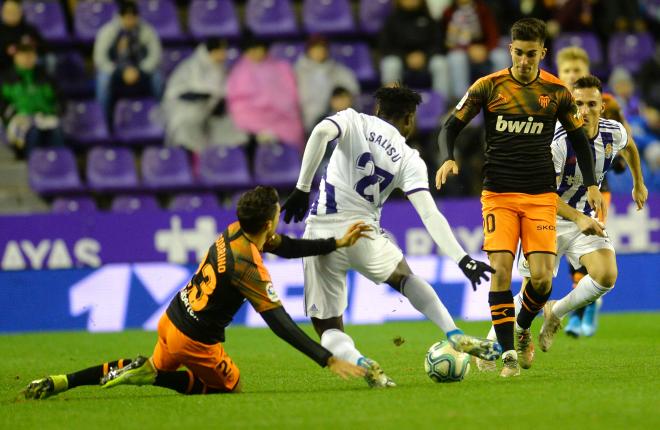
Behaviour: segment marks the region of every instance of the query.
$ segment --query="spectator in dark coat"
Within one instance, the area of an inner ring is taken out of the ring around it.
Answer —
[[[33,26],[25,21],[21,4],[19,0],[5,0],[2,5],[2,9],[0,23],[0,70],[11,68],[13,65],[12,57],[19,43],[27,43],[32,44],[40,50],[43,46],[43,40],[38,30]]]

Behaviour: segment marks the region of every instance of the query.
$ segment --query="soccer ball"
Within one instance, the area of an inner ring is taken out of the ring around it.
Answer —
[[[427,375],[434,381],[439,383],[452,382],[459,382],[468,374],[470,367],[470,358],[468,354],[454,350],[447,340],[443,340],[432,345],[429,349],[425,357],[424,365]]]

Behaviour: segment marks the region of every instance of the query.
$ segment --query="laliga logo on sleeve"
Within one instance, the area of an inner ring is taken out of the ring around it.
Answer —
[[[266,291],[269,298],[271,302],[277,302],[280,300],[271,282],[269,282],[266,287]]]

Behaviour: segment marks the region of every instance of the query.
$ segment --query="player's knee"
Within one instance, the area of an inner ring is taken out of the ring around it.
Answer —
[[[610,289],[614,287],[617,279],[618,273],[616,266],[612,267],[604,267],[593,274],[590,274],[593,280],[603,287]]]
[[[547,293],[551,290],[552,286],[553,270],[541,270],[531,275],[531,282],[535,291],[539,293]]]

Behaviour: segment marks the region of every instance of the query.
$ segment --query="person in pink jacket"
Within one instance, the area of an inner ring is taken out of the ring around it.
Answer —
[[[230,71],[227,83],[227,101],[230,115],[238,127],[256,136],[257,142],[279,141],[284,144],[291,145],[302,151],[304,144],[303,126],[294,70],[289,63],[269,56],[265,42],[249,36],[244,43],[242,56]]]

